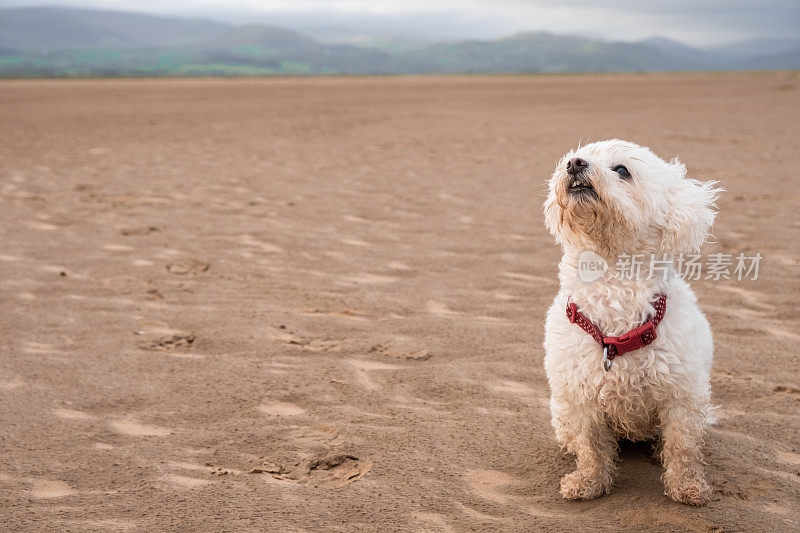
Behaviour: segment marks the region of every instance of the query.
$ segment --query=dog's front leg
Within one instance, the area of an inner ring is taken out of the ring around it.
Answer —
[[[701,450],[705,417],[703,408],[695,408],[687,404],[678,404],[662,409],[660,414],[662,429],[661,457],[665,471],[662,477],[665,487],[665,493],[675,501],[692,505],[705,505],[709,501],[711,490],[706,481]]]
[[[557,435],[569,452],[577,455],[577,469],[562,478],[560,491],[563,497],[569,499],[591,499],[610,492],[613,481],[613,476],[616,466],[617,444],[602,415],[588,411],[584,405],[577,408],[559,412],[554,418]]]

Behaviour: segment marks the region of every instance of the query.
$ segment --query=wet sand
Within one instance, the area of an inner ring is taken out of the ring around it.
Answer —
[[[797,125],[800,121],[800,78],[797,73],[223,80],[7,81],[0,83],[0,260],[2,353],[0,368],[0,529],[30,531],[553,531],[600,530],[785,531],[800,528],[800,320],[797,313],[800,240]],[[542,225],[543,186],[557,159],[575,143],[613,137],[637,141],[665,157],[680,156],[694,178],[721,180],[725,188],[713,243],[703,253],[763,253],[758,281],[699,281],[692,283],[715,332],[716,350],[712,383],[717,422],[708,432],[705,450],[714,497],[707,508],[687,508],[666,499],[647,446],[625,445],[613,494],[590,502],[565,502],[558,493],[559,479],[575,462],[559,449],[550,426],[542,344],[544,312],[555,294],[559,251]]]

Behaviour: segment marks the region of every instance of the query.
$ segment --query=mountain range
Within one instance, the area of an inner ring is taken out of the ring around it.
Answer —
[[[543,32],[525,33],[492,40],[474,40],[434,43],[375,37],[359,41],[323,42],[290,29],[267,25],[236,26],[203,19],[164,17],[128,12],[46,7],[0,9],[0,77],[76,76],[273,75],[308,74],[504,73],[788,69],[800,69],[800,39],[762,40],[701,49],[659,36],[635,42],[619,42]]]

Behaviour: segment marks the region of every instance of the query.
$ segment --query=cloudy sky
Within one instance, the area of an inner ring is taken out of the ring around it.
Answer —
[[[555,1],[531,0],[192,0],[0,0],[0,6],[60,5],[134,11],[185,16],[203,16],[237,23],[256,22],[279,24],[309,31],[327,31],[334,34],[337,29],[352,33],[431,39],[493,38],[523,31],[544,31],[579,34],[616,40],[632,40],[659,35],[702,46],[759,38],[800,38],[800,0],[571,0]]]

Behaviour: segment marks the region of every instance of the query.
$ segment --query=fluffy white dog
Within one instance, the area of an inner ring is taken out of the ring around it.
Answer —
[[[561,479],[561,494],[567,499],[590,499],[611,491],[619,438],[640,440],[658,437],[665,493],[676,501],[696,505],[707,504],[711,491],[706,481],[701,450],[710,395],[709,377],[713,354],[711,330],[688,284],[676,275],[672,262],[679,254],[696,252],[705,241],[716,214],[714,203],[720,191],[713,182],[702,183],[685,177],[685,166],[676,160],[666,163],[647,148],[617,139],[582,146],[563,157],[549,182],[549,194],[544,206],[546,225],[564,251],[559,267],[560,290],[546,318],[545,365],[551,391],[551,415],[557,438],[577,459],[577,469]],[[593,282],[581,281],[579,258],[587,249],[603,258],[610,267]],[[639,276],[618,276],[617,261],[637,253],[643,262]],[[652,253],[658,256],[659,273],[649,267]]]

